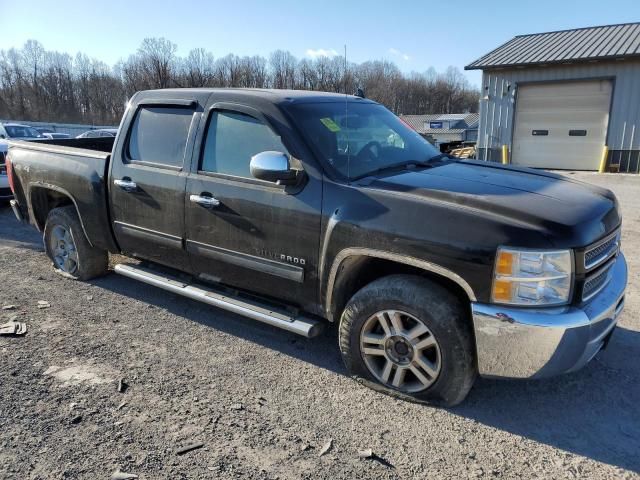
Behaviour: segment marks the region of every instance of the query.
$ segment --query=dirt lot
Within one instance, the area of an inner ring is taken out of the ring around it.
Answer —
[[[512,478],[640,478],[640,277],[640,176],[575,174],[582,179],[611,187],[620,199],[624,216],[623,245],[631,269],[626,308],[609,348],[578,373],[547,381],[478,381],[465,404],[448,411],[399,401],[366,389],[348,378],[340,360],[334,328],[320,339],[308,340],[190,301],[113,274],[88,284],[76,283],[55,275],[42,251],[38,232],[16,223],[7,207],[0,210],[0,305],[17,305],[17,310],[0,312],[0,320],[16,314],[30,325],[28,334],[21,338],[0,337],[0,478],[108,478],[116,470],[134,473],[145,479],[186,478],[318,479],[495,477]],[[380,457],[376,460],[358,458],[358,450],[370,448]],[[177,456],[178,448],[201,442],[205,447]],[[125,392],[117,391],[121,378],[129,385]],[[321,457],[320,452],[331,438],[331,449]],[[50,308],[37,308],[39,299],[50,303]]]

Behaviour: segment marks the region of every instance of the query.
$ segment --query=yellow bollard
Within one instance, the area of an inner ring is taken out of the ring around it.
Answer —
[[[608,153],[608,147],[605,145],[603,148],[603,152],[601,162],[600,161],[599,173],[603,173],[605,172],[606,164]]]
[[[509,163],[508,149],[507,145],[503,145],[502,148],[502,164],[504,165],[508,165]]]

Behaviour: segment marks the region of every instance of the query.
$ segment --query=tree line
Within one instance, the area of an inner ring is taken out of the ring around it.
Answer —
[[[367,97],[382,103],[397,114],[456,113],[478,111],[479,90],[471,86],[459,69],[450,67],[442,74],[432,68],[423,73],[404,74],[392,61],[380,60],[352,63],[339,56],[298,59],[288,51],[278,50],[265,57],[228,55],[218,58],[203,48],[193,49],[184,57],[177,55],[177,45],[164,38],[146,38],[134,54],[112,66],[81,53],[74,55],[47,50],[38,41],[30,40],[20,49],[0,50],[0,118],[25,120],[113,125],[118,124],[127,100],[137,91],[147,89],[185,87],[223,87],[282,88],[353,93],[360,87]]]

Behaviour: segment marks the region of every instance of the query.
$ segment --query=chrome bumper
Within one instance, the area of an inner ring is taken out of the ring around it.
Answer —
[[[511,378],[542,378],[576,370],[588,363],[606,343],[624,306],[624,297],[627,280],[627,267],[624,255],[620,252],[611,271],[611,278],[607,286],[582,307],[565,307],[538,309],[530,309],[471,303],[476,341],[479,372],[481,376]]]

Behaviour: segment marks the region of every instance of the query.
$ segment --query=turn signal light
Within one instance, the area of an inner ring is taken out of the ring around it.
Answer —
[[[512,282],[505,280],[495,280],[493,288],[493,299],[496,301],[505,302],[509,302],[512,298]]]
[[[510,275],[513,273],[514,255],[512,252],[501,250],[503,251],[499,251],[496,262],[496,273],[500,275]]]

